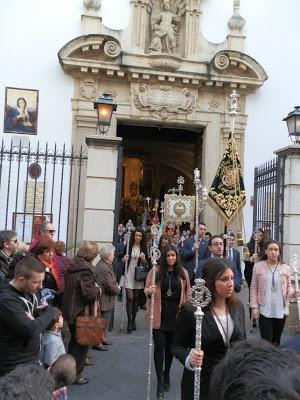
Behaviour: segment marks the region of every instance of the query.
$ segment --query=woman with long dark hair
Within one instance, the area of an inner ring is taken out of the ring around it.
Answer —
[[[142,296],[145,297],[143,292],[145,281],[137,281],[135,278],[135,270],[138,265],[148,266],[148,262],[147,245],[145,232],[141,228],[137,227],[131,234],[129,246],[129,255],[124,254],[123,261],[128,264],[126,280],[125,277],[125,265],[124,267],[123,274],[120,281],[120,286],[125,287],[126,291],[126,305],[128,321],[127,329],[127,333],[137,330],[135,319]]]
[[[170,370],[173,358],[171,351],[171,345],[173,341],[177,316],[180,306],[187,301],[188,291],[190,287],[189,277],[187,272],[181,265],[179,258],[178,251],[172,246],[168,245],[163,248],[160,263],[160,267],[155,269],[156,274],[155,285],[152,287],[152,280],[153,270],[150,271],[147,278],[145,288],[145,293],[148,298],[154,293],[153,339],[154,341],[154,359],[157,378],[157,399],[164,399],[164,390],[168,391],[170,387]],[[150,316],[150,299],[147,300],[146,320],[149,324]]]
[[[252,313],[252,317],[259,320],[259,325],[261,337],[279,347],[282,332],[284,327],[285,321],[289,311],[289,298],[300,295],[300,293],[295,291],[291,284],[291,280],[289,266],[281,262],[281,248],[279,242],[272,240],[266,244],[265,255],[262,260],[254,264],[250,295],[250,305]]]
[[[211,376],[213,369],[224,356],[232,343],[245,338],[245,318],[243,305],[239,299],[235,297],[234,288],[234,275],[231,267],[227,260],[220,258],[214,258],[204,266],[203,277],[206,283],[206,287],[210,290],[212,297],[211,303],[203,310],[204,314],[202,324],[202,351],[196,351],[195,346],[196,322],[194,313],[196,308],[188,302],[182,306],[177,319],[174,341],[172,350],[175,357],[185,366],[182,378],[181,387],[181,400],[194,400],[194,368],[202,365],[201,380],[201,400],[207,400],[209,397],[209,388]]]

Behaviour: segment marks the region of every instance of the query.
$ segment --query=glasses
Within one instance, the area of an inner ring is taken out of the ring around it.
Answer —
[[[54,234],[56,231],[57,230],[46,230],[52,234]]]

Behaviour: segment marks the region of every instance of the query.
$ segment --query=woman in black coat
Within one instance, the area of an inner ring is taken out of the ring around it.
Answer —
[[[89,305],[91,309],[94,303],[100,296],[100,288],[96,281],[95,272],[95,268],[92,263],[98,254],[99,249],[96,242],[84,241],[80,247],[77,254],[70,263],[65,275],[65,290],[62,305],[63,318],[68,322],[71,337],[68,347],[68,353],[72,355],[76,361],[76,379],[75,384],[82,385],[88,383],[89,379],[81,376],[84,368],[89,347],[78,343],[76,339],[76,317],[84,315],[85,306]]]
[[[211,375],[214,368],[225,355],[227,350],[233,342],[246,338],[245,329],[245,323],[244,308],[240,300],[235,297],[234,290],[234,275],[231,268],[226,259],[216,258],[208,262],[204,268],[203,274],[206,284],[212,295],[212,300],[209,306],[204,309],[204,316],[202,322],[202,351],[200,352],[195,349],[195,344],[196,322],[194,314],[196,308],[189,303],[182,306],[177,319],[176,328],[172,351],[175,357],[185,366],[182,378],[181,387],[181,400],[194,400],[194,367],[202,365],[201,380],[201,400],[205,400],[209,399],[209,388]]]

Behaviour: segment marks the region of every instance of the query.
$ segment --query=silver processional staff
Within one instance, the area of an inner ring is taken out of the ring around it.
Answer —
[[[153,343],[152,344],[153,328],[154,306],[154,294],[152,291],[151,295],[150,306],[150,313],[149,336],[149,357],[147,377],[147,393],[146,400],[150,400],[151,376],[152,351]],[[151,286],[155,286],[156,273],[157,261],[161,255],[159,248],[158,250],[158,245],[157,241],[159,230],[159,226],[156,224],[151,227],[151,232],[153,239],[153,244],[150,250],[150,256],[153,268],[152,269],[153,272]]]
[[[206,307],[211,301],[211,294],[209,290],[205,285],[205,280],[201,279],[195,279],[195,285],[190,289],[189,296],[189,301],[196,309],[195,313],[196,325],[195,348],[197,351],[201,351],[202,331],[202,321],[204,313],[203,314],[202,308]],[[194,400],[200,400],[200,387],[201,371],[201,367],[195,367],[194,386]]]
[[[197,167],[194,171],[194,183],[196,191],[195,202],[196,202],[195,207],[195,244],[198,244],[195,248],[195,273],[198,269],[199,261],[199,220],[200,212],[203,211],[205,205],[207,200],[208,194],[206,187],[202,185],[202,182],[200,178],[200,171]]]

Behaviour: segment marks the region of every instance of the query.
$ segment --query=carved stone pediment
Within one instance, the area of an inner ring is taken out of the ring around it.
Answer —
[[[263,82],[267,79],[267,75],[263,68],[252,58],[246,54],[235,51],[225,50],[226,51],[221,51],[214,56],[209,65],[210,74],[213,74],[226,77],[228,76],[254,79]]]
[[[68,43],[59,51],[58,55],[60,62],[64,67],[71,63],[72,59],[72,63],[81,62],[81,60],[89,60],[93,62],[102,61],[117,61],[121,53],[121,46],[119,41],[115,38],[111,36],[103,35],[86,35],[78,37]]]
[[[142,111],[148,111],[156,118],[165,120],[175,116],[174,114],[182,113],[187,115],[193,112],[195,108],[196,99],[188,88],[184,88],[182,89],[165,85],[152,85],[140,84],[137,92],[135,92],[133,97],[136,108]]]

